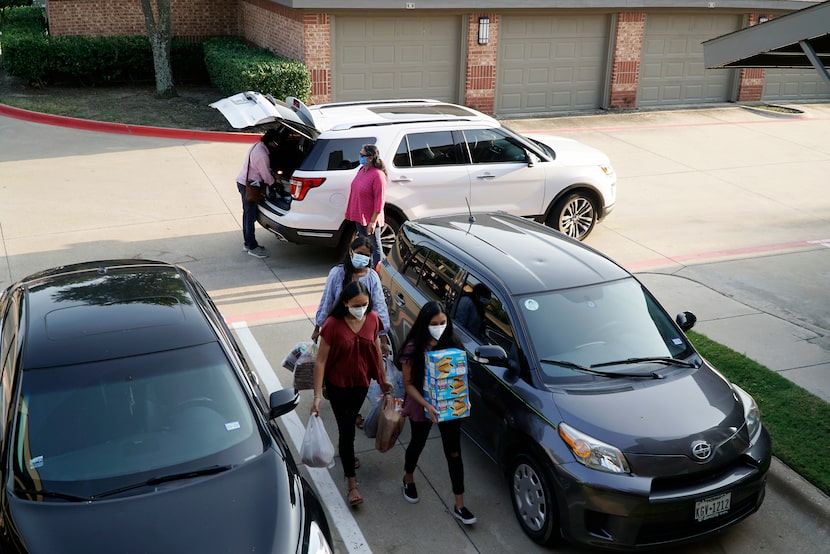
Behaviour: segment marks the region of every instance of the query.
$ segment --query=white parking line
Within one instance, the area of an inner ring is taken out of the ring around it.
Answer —
[[[356,521],[347,507],[328,470],[324,468],[307,468],[321,501],[326,507],[329,513],[329,523],[336,528],[349,553],[360,554],[372,553]],[[245,321],[232,323],[239,341],[246,352],[268,394],[283,388],[267,359],[252,334]],[[295,448],[299,452],[305,431],[305,427],[295,411],[280,417],[282,425]]]

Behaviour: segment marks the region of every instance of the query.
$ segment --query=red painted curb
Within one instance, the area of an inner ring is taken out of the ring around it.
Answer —
[[[0,115],[30,122],[90,131],[173,139],[194,140],[220,142],[235,142],[247,143],[254,142],[260,138],[261,134],[187,130],[95,121],[55,115],[45,114],[0,104]]]

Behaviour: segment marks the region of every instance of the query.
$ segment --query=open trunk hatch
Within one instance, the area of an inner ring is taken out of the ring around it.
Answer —
[[[257,92],[247,91],[214,102],[209,105],[220,111],[223,115],[234,128],[239,129],[277,121],[308,138],[314,140],[320,133],[315,127],[313,119],[307,107],[298,99],[289,97],[283,102]]]

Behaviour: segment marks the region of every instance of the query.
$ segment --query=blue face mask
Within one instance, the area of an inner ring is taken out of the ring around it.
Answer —
[[[364,268],[368,266],[370,261],[370,257],[359,253],[353,253],[351,257],[351,261],[354,268],[360,269]]]
[[[367,157],[362,155],[360,156],[359,157],[359,164],[362,166],[366,166],[368,162]]]

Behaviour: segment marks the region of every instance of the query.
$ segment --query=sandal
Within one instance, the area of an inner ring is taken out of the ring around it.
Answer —
[[[361,496],[359,491],[356,486],[348,489],[348,500],[347,498],[348,503],[351,507],[355,507],[363,502],[362,496]]]
[[[364,427],[364,421],[365,423],[364,417],[360,414],[359,413],[356,419],[355,424],[358,429],[363,429]]]

